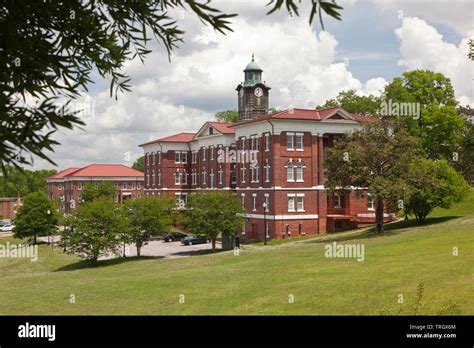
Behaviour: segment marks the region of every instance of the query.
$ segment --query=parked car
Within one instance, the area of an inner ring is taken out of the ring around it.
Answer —
[[[1,228],[0,226],[0,231],[3,232],[11,232],[15,226],[10,223],[5,223]]]
[[[192,235],[186,237],[181,240],[181,244],[186,245],[202,244],[210,242],[210,239],[206,236],[202,236]]]
[[[173,232],[166,234],[163,238],[164,242],[170,242],[179,241],[184,238],[188,236],[187,234],[180,232]]]

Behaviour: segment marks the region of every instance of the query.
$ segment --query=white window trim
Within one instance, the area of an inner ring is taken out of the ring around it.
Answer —
[[[254,193],[252,195],[253,200],[252,203],[253,204],[252,207],[252,211],[256,211],[257,209],[257,195],[258,194]]]

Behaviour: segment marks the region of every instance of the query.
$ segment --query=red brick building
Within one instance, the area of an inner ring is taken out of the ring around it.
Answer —
[[[115,185],[116,189],[115,201],[121,203],[127,199],[142,196],[144,188],[144,174],[141,172],[121,164],[93,164],[80,168],[68,168],[47,178],[48,194],[50,199],[55,201],[60,210],[67,213],[81,202],[81,193],[86,184],[97,184],[104,181],[111,182]]]
[[[265,231],[270,239],[274,239],[344,230],[356,227],[360,224],[373,223],[375,219],[374,203],[370,197],[357,198],[354,192],[346,195],[328,196],[324,187],[325,173],[323,165],[324,149],[332,145],[334,138],[362,127],[364,123],[378,121],[374,118],[349,113],[340,108],[330,108],[321,110],[293,108],[269,114],[260,112],[268,109],[269,88],[261,80],[262,71],[254,59],[245,69],[245,81],[238,86],[239,121],[235,123],[206,122],[197,133],[181,133],[142,144],[145,155],[145,195],[171,194],[185,202],[188,193],[215,189],[232,190],[240,198],[245,209],[245,226],[238,237],[245,240],[263,240]],[[386,220],[392,219],[392,214],[386,214]]]
[[[0,204],[1,220],[13,220],[19,208],[22,204],[22,200],[21,198],[9,197],[0,197]]]

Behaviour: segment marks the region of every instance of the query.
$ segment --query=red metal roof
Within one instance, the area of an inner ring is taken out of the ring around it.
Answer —
[[[144,173],[134,169],[121,164],[90,164],[71,173],[66,176],[79,177],[143,177]]]
[[[162,138],[155,140],[139,145],[141,147],[145,145],[147,145],[162,142],[188,142],[193,140],[195,133],[186,132],[183,132]]]
[[[341,108],[335,107],[330,108],[322,109],[303,109],[297,108],[284,110],[277,112],[265,115],[248,120],[239,122],[233,124],[234,127],[246,124],[258,122],[270,119],[284,119],[307,120],[319,121],[327,119],[339,111],[349,114],[352,118],[358,122],[376,122],[379,120],[377,118],[366,116],[361,115],[351,114],[347,112]]]
[[[48,177],[48,179],[60,179],[65,177],[77,170],[81,168],[71,167],[66,169],[59,171],[59,172]]]
[[[229,127],[235,123],[231,122],[220,122],[214,121],[216,122],[207,122],[208,124],[214,128],[219,132],[223,134],[234,134],[235,132],[235,130],[233,128]]]

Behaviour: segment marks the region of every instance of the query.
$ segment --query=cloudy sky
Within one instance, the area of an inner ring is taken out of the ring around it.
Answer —
[[[174,52],[170,63],[162,46],[155,43],[150,47],[154,50],[143,65],[139,60],[128,62],[125,71],[131,76],[132,91],[120,96],[117,101],[109,97],[108,82],[98,77],[78,107],[84,108],[83,118],[87,125],[84,129],[57,133],[56,139],[61,143],[50,156],[58,163],[57,170],[72,166],[81,166],[91,163],[121,163],[129,165],[141,154],[140,143],[182,131],[195,131],[207,120],[212,120],[215,112],[237,107],[237,96],[235,88],[243,79],[243,70],[253,54],[264,71],[263,78],[270,87],[270,107],[285,108],[289,106],[312,108],[330,98],[334,98],[340,91],[354,88],[361,94],[378,94],[388,82],[405,71],[420,68],[441,72],[450,78],[461,103],[474,105],[473,80],[473,63],[467,59],[467,40],[474,35],[474,2],[467,0],[391,1],[387,0],[361,1],[336,1],[344,7],[341,22],[324,16],[326,31],[322,31],[318,19],[310,27],[308,21],[309,9],[303,7],[298,18],[283,11],[267,16],[266,0],[212,1],[222,11],[240,14],[232,22],[233,32],[226,35],[216,33],[204,25],[188,12],[174,13],[179,24],[186,32],[183,45]],[[54,168],[49,164],[37,159],[33,168]]]

